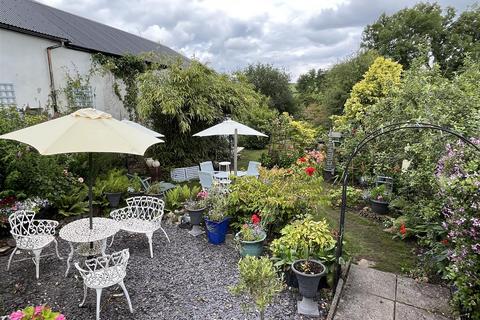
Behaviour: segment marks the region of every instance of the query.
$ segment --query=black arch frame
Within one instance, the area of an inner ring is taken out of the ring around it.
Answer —
[[[480,148],[463,135],[449,128],[433,124],[421,122],[401,122],[384,126],[366,135],[364,139],[357,144],[348,159],[344,167],[343,174],[341,179],[342,183],[342,199],[339,224],[339,230],[336,247],[335,272],[334,284],[333,291],[335,292],[341,273],[340,260],[343,250],[343,243],[345,227],[346,203],[346,194],[349,174],[348,171],[352,161],[359,152],[371,141],[383,135],[402,130],[411,129],[429,129],[448,133],[458,138],[475,149],[480,153]]]

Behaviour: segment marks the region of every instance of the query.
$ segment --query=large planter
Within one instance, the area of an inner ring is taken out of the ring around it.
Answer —
[[[240,244],[240,253],[242,257],[249,256],[253,256],[257,257],[262,255],[263,249],[263,244],[266,237],[266,233],[262,231],[262,236],[259,240],[253,241],[245,241],[240,239],[241,232],[238,232],[235,237],[239,242]]]
[[[163,193],[160,193],[156,194],[145,194],[148,196],[160,199],[163,199]]]
[[[379,214],[387,214],[389,210],[389,203],[384,201],[377,200],[371,199],[370,201],[370,205],[373,212]]]
[[[129,192],[128,195],[129,199],[131,197],[143,196],[146,194],[143,192]]]
[[[220,222],[216,221],[212,221],[205,217],[205,221],[207,233],[207,237],[209,242],[216,245],[223,243],[225,241],[225,237],[228,230],[230,219],[228,216],[227,218],[225,218],[221,221]]]
[[[308,260],[311,262],[320,266],[321,272],[314,274],[310,274],[302,272],[297,269],[300,263],[302,263],[307,260],[297,260],[292,263],[292,269],[296,276],[298,283],[299,287],[299,291],[302,296],[308,298],[314,298],[317,292],[321,278],[326,274],[326,268],[320,261],[314,260]]]
[[[105,195],[110,204],[110,207],[114,208],[118,207],[119,203],[121,199],[122,193],[120,192],[116,192],[118,193],[105,193]]]

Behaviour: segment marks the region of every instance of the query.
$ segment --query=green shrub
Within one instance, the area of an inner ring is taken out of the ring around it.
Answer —
[[[95,185],[96,191],[97,194],[106,193],[126,193],[130,184],[130,182],[124,171],[119,169],[112,169],[104,176],[97,178]]]
[[[363,203],[363,191],[364,190],[348,186],[346,195],[347,203],[347,207],[353,208]],[[328,197],[331,206],[337,207],[341,206],[342,198],[342,188],[333,188],[329,190]]]
[[[319,260],[326,266],[328,271],[333,272],[332,268],[335,258],[335,247],[336,241],[333,236],[328,224],[325,220],[313,221],[310,217],[303,220],[297,220],[286,226],[281,231],[281,237],[273,240],[270,246],[272,253],[272,258],[276,265],[285,269],[289,269],[291,264],[298,259],[305,259],[309,258]]]
[[[241,259],[238,264],[239,270],[239,282],[229,290],[235,295],[246,295],[253,303],[260,314],[260,319],[264,319],[264,313],[267,306],[272,303],[275,296],[282,291],[283,287],[282,281],[278,277],[276,269],[267,257],[255,258],[257,257],[248,256]],[[245,307],[248,309],[248,305]]]
[[[195,198],[200,191],[200,186],[194,186],[190,187],[186,185],[176,187],[166,192],[165,197],[165,206],[167,210],[172,211],[178,210],[182,208],[187,201]]]

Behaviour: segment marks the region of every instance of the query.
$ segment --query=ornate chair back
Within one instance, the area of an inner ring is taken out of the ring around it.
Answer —
[[[132,217],[133,218],[150,221],[162,218],[164,211],[165,202],[157,197],[145,196],[137,196],[126,199],[127,204],[131,211]]]

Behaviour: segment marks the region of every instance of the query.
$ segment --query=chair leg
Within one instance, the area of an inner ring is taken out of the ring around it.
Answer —
[[[63,258],[59,255],[58,248],[58,243],[56,239],[52,240],[54,241],[56,254],[59,259],[62,260]]]
[[[7,267],[7,271],[9,271],[12,259],[13,259],[13,257],[18,249],[19,248],[15,247],[10,256],[8,262]]]
[[[119,284],[122,289],[127,300],[130,312],[133,313],[133,310],[131,302],[130,297],[126,288],[124,284],[123,279]]]
[[[166,237],[169,243],[171,243],[170,239],[169,239],[168,235],[164,229],[160,226],[161,231],[162,230]]]
[[[37,280],[39,278],[39,274],[40,258],[42,250],[43,249],[39,249],[37,250],[33,250],[34,255],[35,257],[34,261],[36,268],[36,276]]]
[[[82,302],[79,305],[79,307],[83,307],[84,304],[86,300],[87,294],[87,287],[84,283],[84,294]]]
[[[102,288],[97,288],[99,289],[96,289],[97,296],[96,311],[96,320],[100,320],[100,305],[102,290]]]
[[[110,243],[108,247],[110,248],[113,244],[115,236],[116,235],[113,235]]]
[[[153,257],[153,243],[152,239],[153,237],[153,233],[146,233],[147,238],[149,243],[150,255],[152,259]]]

